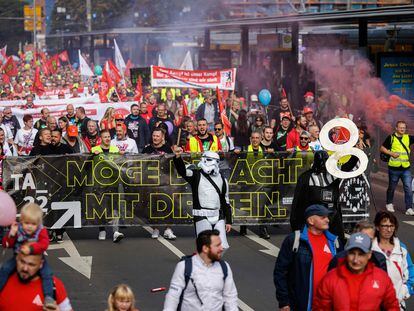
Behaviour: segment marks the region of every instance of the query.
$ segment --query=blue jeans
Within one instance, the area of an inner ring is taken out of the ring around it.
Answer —
[[[396,170],[389,168],[389,185],[387,190],[386,199],[386,203],[389,204],[393,203],[394,193],[400,178],[402,180],[404,191],[404,198],[406,210],[412,207],[413,202],[412,183],[412,178],[411,174],[410,169],[400,170]]]
[[[53,276],[52,271],[48,265],[44,257],[43,259],[43,265],[39,272],[39,274],[42,280],[42,285],[44,296],[46,297],[48,296],[55,299],[54,295],[54,291]],[[7,261],[1,266],[0,273],[0,292],[6,284],[10,275],[16,270],[16,257],[15,256]]]

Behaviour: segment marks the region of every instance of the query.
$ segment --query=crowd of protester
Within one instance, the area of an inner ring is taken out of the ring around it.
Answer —
[[[77,70],[68,65],[58,66],[54,74],[39,76],[42,87],[41,95],[35,82],[36,68],[19,64],[18,73],[11,77],[0,76],[0,100],[24,100],[23,109],[37,108],[41,116],[35,123],[31,113],[18,120],[9,106],[0,110],[0,159],[9,156],[66,155],[83,153],[96,154],[172,154],[172,146],[178,146],[189,152],[202,152],[207,150],[257,156],[282,152],[304,157],[323,148],[319,140],[319,132],[325,120],[312,92],[306,92],[303,102],[292,107],[287,96],[281,96],[277,108],[270,110],[260,103],[255,93],[246,100],[231,93],[205,89],[161,89],[148,86],[134,87],[128,78],[118,83],[106,100],[112,102],[132,102],[129,115],[124,115],[110,106],[101,120],[90,119],[84,106],[66,105],[66,112],[59,116],[52,116],[48,107],[35,107],[34,98],[56,98],[60,100],[98,95],[102,91],[100,79],[94,77],[84,81]],[[371,305],[364,309],[377,310],[382,306],[387,310],[398,310],[405,307],[405,301],[414,291],[414,267],[406,247],[397,237],[398,222],[393,213],[392,199],[396,184],[410,166],[404,165],[400,171],[397,167],[387,198],[387,211],[378,213],[373,224],[361,222],[345,247],[329,231],[328,210],[319,204],[307,208],[304,216],[306,223],[299,234],[291,233],[283,242],[274,271],[277,301],[281,310],[332,310],[360,310],[362,298]],[[0,276],[0,307],[6,303],[12,305],[13,292],[27,292],[18,279],[28,279],[33,286],[30,294],[44,292],[44,306],[52,310],[56,303],[62,311],[72,309],[64,287],[60,280],[52,276],[43,255],[50,241],[62,242],[63,230],[51,231],[46,239],[37,208],[30,205],[26,217],[23,209],[19,224],[14,224],[3,240],[3,246],[14,248],[15,254]],[[216,233],[212,232],[197,244],[198,257],[193,262],[202,270],[200,262],[209,265],[221,259],[222,247]],[[127,285],[119,285],[113,289],[108,299],[108,310],[135,310],[135,297]],[[208,303],[225,305],[227,310],[237,310],[237,290],[231,277],[220,286],[225,286],[227,294],[223,296],[224,291],[217,291],[217,297],[207,299]],[[375,144],[364,124],[359,124],[359,137],[356,146],[368,155],[370,162],[366,175],[375,167]],[[187,285],[181,279],[177,292],[169,291],[164,310],[175,310]],[[397,156],[394,150],[396,142],[391,139],[383,144],[384,151],[396,160],[403,150]],[[338,128],[332,132],[331,139],[337,142],[348,140],[347,133]],[[411,201],[406,197],[407,215],[414,215],[412,208],[412,189],[406,189],[406,194],[411,191]],[[200,298],[193,295],[186,302],[191,306],[198,306]],[[113,242],[119,242],[124,236],[114,227]],[[167,239],[177,238],[170,227],[162,235]],[[266,239],[270,237],[265,226],[261,226],[260,236]],[[105,228],[100,228],[99,240],[106,240]],[[159,230],[154,228],[152,238],[158,238]],[[220,100],[224,102],[225,110],[220,112]],[[404,139],[406,124],[402,122],[405,127],[399,134]],[[414,139],[409,135],[407,144],[412,145]],[[338,117],[350,117],[344,111]],[[184,268],[182,264],[176,268],[182,273]],[[245,234],[247,229],[241,228],[240,233]],[[55,284],[55,292],[49,290]],[[408,179],[404,183],[408,188]]]

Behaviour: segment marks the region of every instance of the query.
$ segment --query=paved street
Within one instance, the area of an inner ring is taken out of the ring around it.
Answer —
[[[149,289],[157,287],[168,286],[175,265],[183,254],[190,254],[194,252],[193,227],[178,227],[174,229],[178,237],[177,241],[169,242],[163,239],[155,240],[150,239],[150,228],[130,228],[123,231],[127,238],[115,246],[110,239],[102,242],[97,241],[98,230],[94,228],[67,231],[72,241],[67,239],[63,244],[52,246],[48,253],[48,259],[57,276],[63,279],[73,304],[75,310],[105,310],[107,295],[113,285],[120,283],[126,283],[132,286],[137,298],[137,306],[142,310],[161,310],[163,303],[165,292],[151,293]],[[239,237],[237,232],[233,230],[229,236],[230,250],[226,253],[225,258],[231,265],[239,294],[240,301],[239,305],[242,310],[276,310],[277,306],[272,277],[273,269],[278,249],[283,239],[288,232],[288,226],[276,227],[270,227],[271,239],[267,241],[258,238],[255,227],[246,237]],[[414,246],[414,237],[413,233],[414,217],[405,216],[400,211],[396,213],[401,222],[400,226],[399,235],[413,254]],[[373,191],[377,208],[384,206],[386,184],[382,182],[373,184]],[[396,194],[396,208],[402,210],[404,201],[401,186]],[[408,303],[408,310],[414,307],[414,299]],[[413,221],[411,226],[403,221]],[[91,271],[89,264],[92,260]]]

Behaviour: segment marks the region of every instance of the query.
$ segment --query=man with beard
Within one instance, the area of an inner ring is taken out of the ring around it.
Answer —
[[[159,126],[159,123],[165,123],[168,121],[170,121],[172,125],[173,124],[173,120],[169,117],[167,111],[166,106],[164,103],[160,103],[162,104],[159,104],[156,111],[156,115],[150,119],[149,124],[149,128],[151,132],[155,127]]]
[[[307,130],[307,124],[306,119],[305,117],[301,115],[301,116],[297,117],[295,123],[295,128],[294,128],[288,133],[286,141],[286,150],[292,152],[294,151],[295,147],[299,146],[300,144],[300,135],[302,132]]]
[[[326,151],[316,151],[314,157],[314,161],[312,167],[300,175],[297,182],[291,209],[290,222],[292,231],[301,230],[305,223],[305,219],[304,214],[307,207],[313,204],[319,204],[324,206],[331,211],[330,220],[330,232],[338,236],[341,242],[345,242],[344,230],[343,226],[341,210],[339,204],[339,190],[340,180],[331,175],[327,170],[325,165],[329,156]],[[346,171],[351,171],[359,160],[355,157],[351,157],[349,161],[341,166],[341,170]]]
[[[73,150],[66,144],[61,143],[62,137],[62,133],[60,129],[54,129],[56,130],[52,130],[51,142],[51,146],[52,154],[59,155],[72,154]]]
[[[152,142],[143,149],[142,153],[145,154],[158,154],[156,155],[173,154],[171,147],[167,146],[165,140],[165,130],[158,127],[153,129],[152,136]],[[176,236],[171,228],[167,227],[164,231],[163,237],[168,240],[175,240]],[[159,229],[155,228],[152,233],[151,238],[156,239],[159,237]]]
[[[68,104],[66,108],[66,113],[67,111],[66,117],[69,121],[70,124],[75,125],[76,123],[76,118],[74,106],[72,104]]]
[[[62,143],[67,144],[70,149],[76,154],[83,153],[88,153],[88,149],[83,141],[79,136],[78,129],[76,125],[69,125],[67,128],[66,133],[63,138],[63,139]]]
[[[194,153],[208,151],[208,150],[217,152],[218,151],[222,151],[221,145],[219,140],[216,135],[212,135],[207,132],[207,127],[208,127],[206,119],[201,119],[197,121],[198,135],[190,138],[185,149],[190,152]]]
[[[77,120],[76,125],[77,125],[82,138],[83,138],[86,136],[87,130],[87,125],[90,119],[90,118],[87,117],[86,114],[84,107],[77,107],[76,110],[76,118]]]
[[[290,113],[286,113],[282,115],[280,125],[276,128],[275,133],[275,141],[277,148],[278,151],[286,151],[286,145],[287,135],[291,129],[291,118]]]
[[[89,120],[87,124],[87,131],[84,137],[83,136],[83,141],[85,144],[89,152],[93,147],[94,147],[101,144],[101,139],[98,132],[97,122],[93,120]]]
[[[287,98],[286,97],[282,97],[280,100],[280,107],[276,108],[271,118],[271,122],[270,125],[272,128],[276,128],[279,127],[280,123],[280,122],[282,119],[283,115],[287,115],[287,114],[291,115],[291,111],[289,107],[289,102]]]
[[[145,120],[139,114],[139,106],[136,104],[132,104],[130,111],[132,113],[125,118],[124,122],[127,128],[127,133],[130,138],[134,139],[137,145],[139,152],[142,152],[143,148],[149,143],[150,138],[150,134],[148,126]]]
[[[111,143],[111,138],[109,130],[104,129],[100,132],[101,143],[91,149],[91,153],[96,155],[105,154],[120,154],[118,147],[117,147]],[[113,242],[117,243],[124,238],[124,234],[118,231],[119,229],[119,217],[118,216],[120,212],[116,208],[113,212],[115,215],[113,222]],[[96,190],[97,192],[102,191],[108,193],[116,193],[118,190],[118,183],[114,186],[101,186],[101,189]],[[102,241],[106,239],[106,234],[105,227],[101,226],[99,228],[99,233],[98,240]],[[98,159],[95,156],[94,161]],[[106,161],[104,160],[97,160],[100,161]],[[110,166],[110,164],[107,165]]]
[[[117,146],[120,151],[120,153],[128,153],[137,154],[138,150],[136,142],[132,139],[127,136],[126,135],[126,125],[124,124],[117,124],[116,127],[116,138],[111,141],[111,144]]]
[[[16,271],[9,278],[5,286],[0,292],[0,310],[6,311],[25,310],[40,310],[51,311],[55,310],[66,311],[73,311],[71,304],[62,281],[56,277],[53,277],[53,281],[55,286],[55,297],[56,302],[54,305],[48,304],[44,307],[44,299],[42,287],[42,281],[39,275],[39,270],[41,269],[43,262],[43,254],[35,255],[26,255],[20,252],[16,257]]]
[[[16,136],[17,131],[21,128],[20,124],[16,116],[15,115],[14,116],[10,107],[5,107],[3,111],[3,115],[4,115],[2,123],[7,127],[9,128],[12,134],[13,138],[17,137]]]
[[[49,116],[50,113],[48,108],[42,108],[41,111],[41,118],[35,122],[37,123],[34,124],[34,128],[38,130],[39,130],[42,128],[48,127],[47,126],[47,120]]]
[[[237,291],[229,264],[221,259],[223,252],[223,247],[221,243],[220,234],[218,230],[207,230],[198,234],[196,242],[197,246],[197,254],[186,257],[177,264],[171,282],[164,304],[163,311],[188,310],[216,310],[237,311],[238,307],[237,303],[238,299]]]

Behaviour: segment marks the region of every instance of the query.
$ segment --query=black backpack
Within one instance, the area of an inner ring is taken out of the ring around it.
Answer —
[[[181,309],[182,304],[185,290],[186,290],[188,284],[191,279],[192,269],[192,257],[195,255],[186,255],[188,256],[183,256],[180,261],[184,261],[185,263],[184,276],[185,281],[185,285],[180,296],[177,311],[180,311]],[[220,260],[219,262],[223,272],[223,281],[225,281],[228,275],[228,268],[225,262],[226,261]],[[203,303],[200,298],[194,283],[193,284],[195,291],[196,295],[199,300],[202,305]],[[223,305],[223,309],[224,311],[224,307]]]

